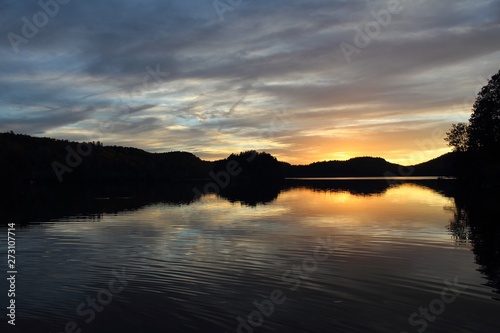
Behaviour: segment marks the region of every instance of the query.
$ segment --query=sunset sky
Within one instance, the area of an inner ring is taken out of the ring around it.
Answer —
[[[246,0],[181,0],[144,1],[112,0],[101,1],[63,0],[21,1],[0,0],[0,130],[79,141],[100,141],[107,145],[135,146],[152,152],[189,151],[204,159],[212,160],[225,157],[231,153],[252,149],[268,152],[289,163],[304,164],[319,160],[342,160],[357,156],[379,156],[393,162],[409,165],[431,159],[449,151],[443,138],[451,123],[468,120],[476,93],[500,67],[500,0],[408,0],[404,1],[354,0]]]

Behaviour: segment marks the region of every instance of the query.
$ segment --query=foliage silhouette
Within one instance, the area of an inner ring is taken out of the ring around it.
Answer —
[[[0,133],[0,176],[3,183],[15,182],[19,183],[40,182],[57,183],[58,179],[53,167],[54,161],[71,169],[70,173],[66,171],[62,176],[63,182],[99,182],[125,180],[129,181],[146,180],[172,180],[202,178],[206,178],[212,166],[211,162],[203,161],[194,155],[186,152],[173,152],[157,154],[134,148],[114,146],[104,146],[100,143],[86,143],[91,150],[90,154],[81,158],[81,162],[74,166],[67,166],[68,151],[78,152],[78,143],[48,138],[39,138],[10,133]]]
[[[490,151],[494,150],[498,150],[500,143],[500,71],[492,77],[479,93],[473,106],[473,112],[470,118],[469,123],[468,135],[469,137],[469,145],[472,150],[486,150]]]
[[[469,125],[466,123],[459,123],[455,124],[452,124],[452,128],[450,130],[446,135],[445,141],[447,141],[449,146],[451,146],[455,152],[466,152],[469,148],[470,145],[469,140]]]
[[[468,124],[464,123],[453,124],[445,139],[452,148],[457,152],[462,153],[457,161],[457,175],[482,185],[498,184],[500,181],[500,70],[488,82],[480,91],[473,106],[471,115]]]
[[[273,180],[278,180],[284,178],[284,164],[271,155],[264,152],[260,153],[256,151],[252,150],[250,151],[242,152],[238,154],[232,154],[226,159],[215,162],[214,168],[214,172],[218,172],[226,170],[228,166],[228,163],[233,163],[233,165],[237,165],[241,170],[238,175],[234,176],[232,183],[235,181],[242,181],[260,179],[268,181]]]
[[[306,166],[291,166],[287,168],[287,176],[292,177],[344,177],[367,176],[378,176],[383,177],[388,172],[395,174],[399,174],[398,171],[399,165],[388,162],[381,158],[365,157],[359,157],[344,161],[330,161],[316,162]]]
[[[0,133],[0,183],[6,184],[11,183],[46,183],[55,184],[59,182],[53,163],[58,163],[68,170],[63,170],[60,180],[66,183],[137,181],[171,181],[201,179],[209,179],[210,174],[226,170],[230,162],[242,171],[231,177],[230,184],[257,181],[265,182],[278,181],[286,177],[348,177],[367,176],[408,175],[403,166],[388,162],[381,158],[367,157],[354,158],[347,161],[327,161],[295,166],[278,160],[270,154],[264,152],[248,151],[231,155],[225,159],[213,162],[201,160],[199,157],[187,152],[150,153],[137,148],[114,146],[105,146],[100,142],[83,143],[90,152],[84,156],[80,156],[76,163],[74,155],[68,160],[69,151],[76,154],[82,144],[65,140],[32,137],[27,135],[8,133]],[[452,164],[449,163],[450,155],[425,164],[413,166],[414,171],[413,175],[440,175],[445,176],[453,174]]]

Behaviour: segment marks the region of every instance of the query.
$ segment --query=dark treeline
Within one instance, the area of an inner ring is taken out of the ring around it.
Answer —
[[[156,179],[170,180],[206,177],[211,168],[211,163],[202,160],[192,154],[184,152],[173,152],[158,154],[151,153],[135,148],[112,146],[104,146],[99,143],[80,143],[48,138],[39,138],[23,135],[3,132],[0,136],[0,176],[4,182],[48,182],[52,183],[63,182],[94,181],[98,182],[107,181]]]
[[[214,174],[223,171],[227,171],[232,166],[235,171],[233,176],[235,180],[240,181],[259,179],[268,180],[278,180],[284,178],[287,165],[287,163],[279,162],[276,158],[269,154],[265,153],[259,153],[255,151],[249,151],[236,154],[232,154],[226,159],[214,162],[213,167]]]
[[[454,218],[450,223],[450,228],[458,240],[467,240],[472,243],[476,261],[481,267],[481,272],[488,276],[488,284],[500,293],[500,224],[498,223],[500,194],[498,187],[500,183],[500,71],[488,81],[478,94],[472,109],[472,113],[467,123],[453,124],[451,129],[447,134],[446,140],[454,150],[456,155],[455,171],[458,177],[463,179],[462,188],[455,197],[455,207]]]
[[[40,138],[11,133],[0,133],[0,178],[3,183],[58,183],[91,182],[148,181],[156,180],[169,181],[182,180],[209,179],[210,175],[227,169],[228,165],[236,170],[230,181],[258,178],[265,179],[279,179],[284,177],[284,163],[279,162],[269,154],[252,151],[231,155],[225,159],[213,162],[205,161],[190,153],[184,152],[151,153],[135,148],[115,146],[104,146],[99,142],[81,143],[49,138]]]
[[[453,124],[445,139],[457,154],[456,171],[457,176],[477,185],[489,187],[500,185],[500,70],[488,82],[480,91],[472,107],[472,113],[468,123],[461,123]]]
[[[287,177],[378,177],[423,176],[452,176],[456,175],[455,168],[456,153],[449,153],[427,162],[411,166],[404,166],[397,164],[391,163],[382,158],[370,157],[359,157],[350,159],[346,161],[332,161],[316,162],[308,165],[300,166],[289,166],[285,169]]]
[[[344,161],[330,161],[316,162],[309,165],[290,167],[287,172],[290,177],[333,177],[366,176],[383,176],[387,173],[398,175],[399,171],[400,165],[390,163],[381,158],[364,157],[360,157]]]
[[[312,177],[407,176],[456,176],[481,185],[497,185],[500,181],[500,72],[490,79],[488,83],[479,93],[473,107],[473,111],[468,123],[454,124],[445,139],[455,151],[430,161],[413,166],[407,167],[391,163],[381,158],[369,157],[359,157],[344,161],[327,161],[295,166],[279,161],[269,154],[249,151],[238,154],[231,154],[228,158],[214,162],[204,161],[189,152],[150,153],[136,148],[112,146],[103,146],[101,142],[80,143],[11,133],[0,133],[0,182],[4,183],[65,182],[89,182],[160,180],[172,181],[177,180],[208,179],[218,175],[219,182],[234,184],[240,181],[252,180],[277,180],[287,177]]]
[[[227,159],[212,162],[203,160],[188,152],[151,153],[135,148],[115,146],[104,146],[99,142],[81,143],[10,133],[0,133],[0,179],[3,184],[16,183],[62,183],[140,181],[165,181],[207,179],[222,172],[231,171],[230,184],[245,181],[264,180],[262,181],[278,180],[288,177],[400,176],[423,175],[431,175],[448,176],[454,173],[450,161],[453,153],[429,162],[408,168],[397,164],[390,163],[381,158],[363,157],[342,161],[315,162],[309,165],[295,166],[279,161],[270,154],[250,151],[230,155]]]

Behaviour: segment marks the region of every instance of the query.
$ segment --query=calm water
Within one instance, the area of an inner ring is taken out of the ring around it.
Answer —
[[[30,202],[32,213],[13,208],[6,218],[25,220],[17,229],[17,305],[16,332],[66,332],[78,332],[76,326],[84,332],[419,332],[500,332],[499,296],[495,278],[498,271],[481,261],[467,225],[462,225],[462,213],[455,199],[437,186],[417,183],[378,184],[368,181],[303,181],[297,180],[277,189],[269,189],[261,199],[258,193],[230,192],[222,196],[210,194],[196,200],[181,194],[175,198],[166,197],[168,190],[158,197],[108,193],[93,194],[58,207]],[[3,296],[8,288],[3,278],[0,284]],[[6,249],[5,236],[0,241],[1,249]],[[490,262],[498,260],[498,253],[492,253]],[[2,296],[1,305],[5,309],[6,297]],[[430,308],[427,314],[418,311]]]

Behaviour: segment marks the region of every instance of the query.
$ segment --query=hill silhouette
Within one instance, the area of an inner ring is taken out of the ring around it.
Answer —
[[[382,177],[389,173],[397,175],[399,174],[399,170],[402,166],[388,162],[385,159],[377,157],[358,157],[343,161],[331,161],[315,162],[309,165],[295,166],[289,166],[287,169],[287,176],[292,177],[350,177],[373,176],[378,176]]]
[[[257,179],[268,181],[281,179],[285,177],[324,177],[403,176],[422,175],[437,176],[450,176],[455,174],[455,165],[456,153],[450,153],[433,160],[410,167],[395,164],[378,157],[359,157],[344,161],[329,161],[317,162],[306,165],[294,165],[279,161],[270,154],[250,151],[230,155],[225,159],[214,161],[205,161],[190,153],[177,151],[162,153],[151,153],[137,148],[116,146],[104,146],[99,142],[76,142],[46,138],[35,137],[12,133],[0,133],[0,182],[4,184],[19,183],[105,182],[136,181],[169,181],[203,179],[214,179],[218,174],[220,182],[223,173],[231,167],[231,180],[250,181]]]
[[[99,143],[80,143],[48,138],[40,138],[10,133],[1,133],[0,138],[0,176],[3,182],[48,182],[99,181],[142,180],[172,180],[201,178],[206,177],[211,168],[211,162],[204,161],[189,152],[150,153],[137,148],[114,146],[103,146]]]
[[[434,175],[449,176],[458,176],[460,172],[460,167],[459,162],[462,154],[455,152],[450,152],[438,157],[428,161],[412,166],[413,171],[412,175],[417,176],[422,176],[434,174]]]

